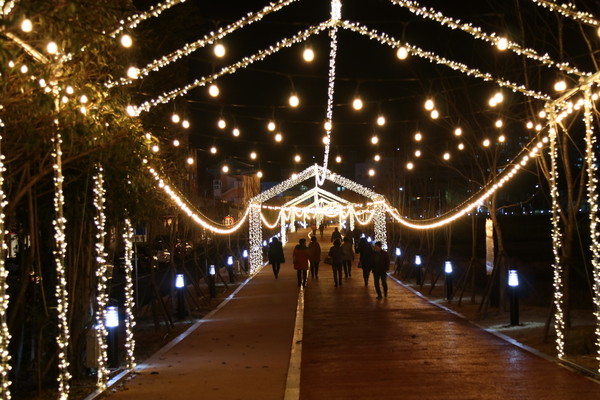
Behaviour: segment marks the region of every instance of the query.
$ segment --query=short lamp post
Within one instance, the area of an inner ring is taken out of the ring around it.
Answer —
[[[243,260],[244,264],[244,270],[246,274],[248,273],[249,269],[249,253],[247,249],[244,249],[242,253]]]
[[[397,247],[395,250],[395,267],[396,273],[399,273],[400,269],[401,257],[402,253],[400,248]]]
[[[179,319],[185,319],[185,280],[183,274],[180,273],[176,275],[175,282],[175,286],[177,293],[177,314]]]
[[[107,348],[108,366],[111,368],[118,368],[119,365],[118,338],[119,321],[118,308],[117,306],[108,306],[106,310],[105,322],[105,326],[107,330]]]
[[[209,285],[209,291],[211,299],[216,297],[215,275],[216,275],[215,265],[211,265],[210,264],[208,273]]]
[[[420,254],[415,256],[415,261],[414,261],[416,269],[416,284],[421,286],[423,278],[422,275],[422,270],[421,266],[422,262]]]
[[[444,268],[445,274],[446,298],[449,302],[450,301],[452,300],[453,288],[452,273],[453,275],[453,267],[452,262],[448,260],[449,261],[445,261]]]
[[[519,325],[519,279],[517,270],[513,269],[508,271],[508,286],[510,306],[510,325],[512,326]]]

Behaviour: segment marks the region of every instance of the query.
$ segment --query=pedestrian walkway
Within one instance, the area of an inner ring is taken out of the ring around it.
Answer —
[[[368,288],[364,286],[361,271],[354,265],[352,278],[344,278],[343,286],[334,288],[331,266],[321,263],[318,280],[310,278],[304,291],[298,288],[291,253],[300,236],[307,234],[305,230],[289,236],[290,241],[285,247],[286,260],[278,279],[274,279],[270,266],[264,268],[250,280],[222,307],[195,326],[193,332],[166,350],[158,353],[139,368],[138,374],[111,395],[109,399],[287,399],[433,399],[600,399],[600,385],[557,364],[523,350],[431,304],[390,279],[388,299],[376,300],[371,277]],[[294,336],[298,298],[304,301],[303,318],[298,325],[300,336]],[[288,380],[288,371],[296,371],[300,366],[300,375]],[[290,369],[290,356],[293,347],[302,351],[293,356]],[[331,244],[321,240],[322,249],[325,254]],[[294,390],[299,378],[299,392]]]

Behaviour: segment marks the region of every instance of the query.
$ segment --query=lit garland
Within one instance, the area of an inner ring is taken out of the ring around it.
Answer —
[[[6,0],[1,0],[0,3],[0,15],[5,16],[3,17],[8,16],[13,9],[15,5],[16,2],[14,0],[4,1]]]
[[[135,341],[133,333],[133,329],[135,326],[135,319],[133,311],[135,304],[134,298],[133,271],[132,258],[133,260],[133,245],[134,231],[129,219],[125,219],[125,228],[123,237],[125,248],[125,275],[126,279],[125,290],[125,325],[126,339],[125,343],[126,355],[126,368],[132,370],[134,369],[136,365],[134,352],[135,350]]]
[[[129,17],[124,21],[122,21],[121,26],[109,35],[114,38],[121,32],[125,29],[133,29],[139,25],[142,22],[152,17],[157,17],[164,11],[178,4],[186,2],[184,0],[168,0],[163,3],[158,4],[150,7],[148,11],[137,14],[133,16]]]
[[[282,244],[284,245],[287,243],[286,226],[286,221],[285,214],[281,215],[280,213],[281,217],[281,225],[280,229],[281,239]],[[262,218],[262,214],[261,212],[261,216]]]
[[[334,25],[333,22],[329,32],[330,38],[330,50],[329,61],[328,84],[326,116],[326,121],[325,125],[326,131],[325,145],[323,161],[323,168],[327,169],[330,149],[333,112],[333,105],[335,81],[336,67],[337,41],[337,32],[338,28],[337,23],[341,18],[341,2],[338,0],[332,0],[331,7],[331,20],[336,22]],[[321,176],[317,175],[317,185],[323,185],[326,178],[325,175]]]
[[[410,0],[389,0],[393,3],[402,6],[416,15],[436,21],[453,29],[457,29],[467,33],[478,39],[483,40],[495,45],[502,39],[506,40],[495,33],[491,34],[483,33],[481,27],[475,27],[467,23],[462,23],[444,15],[442,13],[431,8],[421,7],[418,2]],[[555,67],[567,73],[579,75],[584,74],[576,68],[570,65],[566,62],[562,63],[558,63],[552,60],[548,54],[541,56],[533,49],[523,48],[517,43],[507,40],[507,49],[511,50],[517,54],[522,55],[537,61],[549,67]]]
[[[54,230],[55,250],[53,251],[56,268],[57,277],[56,290],[58,321],[58,333],[57,337],[58,353],[58,367],[59,371],[57,379],[59,384],[59,399],[64,400],[68,399],[70,390],[69,381],[71,377],[67,353],[70,339],[70,333],[68,323],[68,318],[69,298],[67,288],[66,271],[65,262],[67,245],[65,231],[66,220],[64,217],[64,199],[63,186],[64,178],[62,174],[62,139],[57,126],[57,130],[55,136],[52,140],[54,148],[52,154],[54,162],[53,166],[54,172],[54,204],[55,218],[53,222]],[[59,121],[55,121],[57,125]]]
[[[557,129],[554,110],[549,113],[550,121],[552,126],[549,131],[551,168],[550,173],[550,187],[552,203],[552,236],[554,260],[553,271],[554,301],[554,311],[557,357],[564,358],[564,342],[565,322],[563,308],[563,284],[562,280],[563,270],[560,254],[562,246],[562,242],[560,226],[560,209],[558,183],[558,168],[557,161],[558,157],[557,140]]]
[[[546,94],[527,89],[524,85],[518,85],[507,80],[499,78],[494,78],[491,74],[482,72],[477,69],[471,68],[461,63],[455,62],[439,56],[431,52],[428,52],[407,43],[402,44],[399,40],[395,39],[384,33],[377,32],[359,24],[346,21],[340,23],[343,28],[363,35],[395,48],[404,47],[409,53],[428,60],[437,64],[446,66],[469,76],[470,75],[485,81],[492,81],[499,85],[521,93],[525,95],[540,100],[549,101],[552,99]]]
[[[283,39],[267,49],[261,50],[250,57],[246,57],[234,64],[225,67],[215,74],[197,79],[193,82],[183,87],[162,94],[157,98],[146,102],[136,107],[132,106],[128,107],[128,114],[132,116],[137,116],[143,111],[148,111],[152,108],[160,104],[165,104],[184,94],[195,88],[204,86],[214,81],[223,75],[235,73],[238,69],[245,68],[256,61],[260,61],[269,56],[276,53],[282,49],[303,41],[311,36],[319,33],[328,28],[330,24],[329,22],[324,22],[318,25],[310,27],[289,38]]]
[[[107,281],[107,268],[105,246],[104,244],[106,235],[105,224],[106,226],[105,207],[105,193],[103,171],[102,166],[97,166],[98,171],[94,177],[94,185],[93,190],[94,198],[93,202],[96,212],[94,219],[97,231],[95,236],[96,240],[95,246],[96,252],[96,311],[95,315],[96,329],[96,339],[99,351],[98,356],[97,387],[101,390],[105,389],[108,381],[109,373],[107,365],[108,361],[107,350],[106,309],[108,304]]]
[[[576,6],[571,3],[565,4],[560,4],[553,2],[545,0],[532,0],[533,2],[542,7],[547,8],[552,11],[555,11],[566,17],[597,27],[600,26],[600,22],[591,14],[589,13],[576,10]]]
[[[266,219],[266,218],[262,212],[260,214],[262,222],[266,227],[270,229],[274,229],[279,223],[281,220],[285,220],[286,218],[284,211],[280,211],[275,222],[271,224]]]
[[[600,372],[600,232],[598,231],[600,223],[598,211],[598,197],[597,186],[598,182],[597,171],[597,159],[594,151],[596,143],[592,122],[593,121],[591,91],[589,87],[585,91],[585,101],[584,105],[586,133],[586,153],[585,157],[586,161],[588,194],[588,203],[590,207],[589,220],[590,218],[591,257],[591,261],[593,269],[594,285],[593,298],[595,306],[596,327],[595,331],[596,337],[596,358],[598,362],[598,372]]]
[[[3,239],[5,234],[4,227],[5,220],[4,209],[6,205],[6,197],[3,190],[4,184],[4,173],[6,170],[4,166],[4,156],[1,151],[2,133],[4,125],[0,118],[0,234],[2,238],[0,246],[0,389],[0,398],[3,400],[9,400],[11,397],[10,388],[11,382],[8,375],[11,369],[10,363],[11,357],[9,351],[9,344],[11,338],[6,321],[6,313],[9,303],[9,297],[7,293],[8,287],[7,282],[8,272],[5,267],[5,260],[7,248],[5,240]]]
[[[237,30],[260,20],[265,16],[271,13],[279,10],[298,0],[280,0],[279,2],[270,4],[258,12],[249,14],[241,19],[223,28],[219,28],[216,33],[212,32],[196,42],[186,44],[183,48],[177,50],[166,56],[164,56],[159,59],[154,60],[145,67],[138,70],[136,78],[122,78],[116,82],[109,82],[105,85],[110,88],[119,85],[131,84],[136,79],[146,76],[153,71],[158,71],[168,65],[198,50],[223,38],[229,34]]]
[[[372,219],[374,218],[375,214],[374,210],[370,210],[370,212],[358,212],[354,214],[355,216],[356,221],[361,225],[367,225],[367,224],[371,223]],[[362,219],[361,219],[364,214],[368,215],[367,216],[366,218]]]
[[[353,207],[352,207],[350,208],[349,209],[349,218],[350,230],[353,231],[354,231],[355,227],[355,218],[356,216],[355,211]]]
[[[263,262],[262,241],[262,229],[260,213],[261,211],[260,205],[252,202],[249,207],[250,212],[249,225],[249,242],[250,252],[249,257],[250,269],[250,273],[253,274],[261,267]]]
[[[385,201],[381,200],[375,204],[374,217],[374,227],[375,241],[382,241],[382,249],[387,250],[387,233],[386,220],[385,205]]]

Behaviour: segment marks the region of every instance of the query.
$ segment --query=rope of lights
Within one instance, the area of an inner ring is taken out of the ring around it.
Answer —
[[[223,28],[219,28],[216,33],[215,31],[192,43],[187,43],[184,47],[151,62],[145,67],[137,70],[137,76],[133,78],[122,78],[117,81],[110,81],[105,85],[109,88],[119,85],[125,85],[130,84],[135,80],[148,75],[153,71],[157,71],[178,60],[214,42],[223,38],[233,32],[260,20],[265,16],[271,13],[279,10],[298,0],[281,0],[276,3],[272,3],[265,7],[260,11],[255,13],[251,13],[237,21]]]
[[[249,219],[249,242],[250,252],[249,257],[250,269],[250,273],[253,274],[260,268],[263,262],[262,243],[262,229],[260,213],[260,205],[255,203],[251,203],[249,208],[250,212]]]
[[[133,329],[136,325],[133,310],[135,306],[134,294],[133,271],[132,258],[133,260],[133,244],[134,232],[130,220],[125,218],[125,224],[123,236],[125,247],[125,276],[126,280],[125,287],[125,326],[126,338],[125,342],[126,356],[126,368],[130,370],[134,369],[136,365],[134,352],[135,350],[135,341],[133,333]]]
[[[321,32],[329,27],[330,22],[328,21],[315,26],[310,27],[289,38],[284,39],[271,46],[267,49],[263,49],[251,56],[246,57],[234,64],[225,67],[215,74],[197,79],[193,82],[183,87],[161,94],[156,98],[143,103],[137,107],[131,106],[126,107],[128,114],[132,116],[138,116],[143,111],[148,111],[152,108],[160,104],[165,104],[180,96],[187,94],[187,92],[195,88],[203,86],[216,80],[223,75],[235,73],[238,69],[245,68],[256,61],[260,61],[269,56],[276,53],[282,49],[303,41],[309,37]]]
[[[596,327],[595,331],[596,339],[596,359],[598,362],[598,372],[600,372],[600,231],[599,233],[600,220],[598,212],[598,194],[597,159],[595,153],[596,139],[594,133],[592,124],[593,120],[591,94],[589,86],[585,91],[586,100],[584,104],[584,117],[586,129],[586,152],[585,154],[586,164],[588,196],[588,201],[590,208],[589,216],[590,222],[590,234],[591,242],[590,247],[594,281],[593,285],[594,289],[593,298],[595,306],[594,314],[596,318]]]
[[[332,25],[329,31],[330,39],[330,48],[329,61],[328,80],[327,103],[325,128],[326,132],[324,153],[323,160],[323,167],[327,170],[330,150],[331,137],[333,114],[333,106],[335,82],[336,68],[337,42],[337,35],[338,27],[337,23],[341,18],[341,2],[338,0],[332,0],[331,5],[331,20],[337,22]],[[326,176],[324,175],[320,176],[317,174],[316,179],[317,185],[321,186],[325,182]]]
[[[67,245],[65,232],[66,226],[66,220],[64,216],[64,199],[63,186],[64,178],[62,172],[62,137],[58,130],[58,122],[56,120],[56,133],[52,140],[54,149],[52,153],[54,174],[54,207],[55,217],[53,221],[54,231],[55,250],[53,252],[56,266],[57,280],[55,293],[57,301],[58,325],[57,341],[58,349],[58,384],[59,400],[68,400],[70,388],[69,382],[71,375],[69,372],[69,364],[67,354],[70,338],[68,319],[69,298],[67,288],[66,271],[65,262]]]
[[[142,12],[135,15],[129,17],[125,20],[121,22],[121,26],[111,33],[110,32],[110,36],[114,38],[121,32],[126,29],[133,29],[137,27],[140,23],[152,17],[158,17],[161,13],[170,8],[178,4],[186,2],[183,0],[168,0],[163,3],[161,3],[151,6],[148,11]]]
[[[286,232],[287,234],[286,224],[286,220],[285,215],[282,215],[282,218],[280,219],[281,223],[280,230],[281,241],[284,246],[285,244],[286,242],[287,244],[287,237]],[[262,214],[261,212],[261,216],[262,218]]]
[[[592,14],[585,12],[577,10],[575,5],[571,3],[567,3],[559,4],[555,2],[551,1],[543,0],[531,0],[537,5],[559,13],[564,16],[596,27],[600,26],[600,22]]]
[[[13,9],[15,5],[16,2],[14,0],[4,1],[6,0],[1,0],[0,3],[0,15],[4,16],[8,16]]]
[[[8,328],[6,320],[6,313],[9,303],[9,297],[7,293],[8,287],[7,283],[8,271],[5,267],[5,260],[7,248],[6,242],[2,239],[0,243],[0,321],[0,398],[3,400],[9,400],[11,397],[10,388],[11,382],[9,379],[9,373],[11,369],[10,363],[11,357],[9,351],[9,346],[11,337]],[[5,234],[4,227],[5,221],[4,208],[6,205],[6,196],[3,189],[4,185],[4,173],[6,170],[4,164],[5,157],[1,151],[2,135],[1,135],[4,125],[0,118],[0,234],[3,239]]]
[[[106,235],[105,194],[103,171],[102,166],[98,165],[97,172],[94,176],[93,195],[93,204],[95,208],[94,222],[96,227],[95,243],[96,257],[96,311],[95,315],[96,337],[98,352],[97,387],[101,390],[105,389],[109,378],[107,348],[107,339],[108,333],[106,327],[106,314],[108,302],[107,283],[108,278],[105,245],[104,246]]]
[[[368,210],[370,211],[359,212],[355,213],[354,216],[355,219],[359,224],[363,226],[368,224],[371,223],[371,222],[375,215],[375,210]],[[364,214],[366,214],[366,218],[362,219],[360,218],[362,218]]]
[[[564,357],[564,345],[565,323],[563,308],[563,280],[562,282],[563,269],[560,255],[560,251],[562,247],[562,237],[560,227],[560,209],[558,183],[558,163],[557,128],[555,120],[555,114],[553,109],[550,114],[550,122],[552,126],[549,131],[551,168],[550,173],[550,188],[552,204],[552,231],[553,253],[554,257],[553,268],[554,306],[554,311],[557,357],[560,358]]]
[[[483,40],[497,46],[512,50],[516,54],[525,56],[529,58],[537,61],[549,67],[555,67],[567,73],[579,75],[585,74],[566,62],[559,63],[551,59],[548,54],[540,55],[533,49],[527,48],[523,48],[518,44],[498,35],[495,33],[490,34],[484,33],[480,27],[476,27],[468,23],[462,23],[449,17],[445,16],[440,12],[432,8],[425,7],[421,7],[417,1],[409,0],[389,0],[395,4],[405,8],[414,14],[423,18],[427,18],[449,27],[452,29],[457,29],[469,34],[477,39]]]
[[[525,95],[540,100],[549,101],[552,99],[546,94],[527,89],[524,85],[518,85],[502,78],[495,78],[489,73],[482,72],[477,69],[471,68],[462,63],[449,60],[434,53],[425,51],[415,46],[405,43],[403,44],[398,40],[384,33],[380,33],[357,23],[346,21],[340,23],[343,28],[363,35],[395,48],[404,47],[409,53],[428,60],[437,64],[446,66],[467,75],[471,75],[485,81],[493,81],[498,85],[521,93]]]
[[[383,200],[375,203],[374,218],[374,230],[375,242],[380,241],[382,244],[382,249],[387,250],[387,228],[386,223],[385,206],[386,202]]]
[[[279,223],[280,221],[284,221],[288,219],[283,211],[280,211],[274,223],[269,223],[266,219],[266,218],[262,212],[260,214],[262,222],[266,227],[270,229],[274,229]]]
[[[350,230],[353,231],[354,231],[355,227],[355,211],[353,207],[352,206],[349,210],[349,218]]]

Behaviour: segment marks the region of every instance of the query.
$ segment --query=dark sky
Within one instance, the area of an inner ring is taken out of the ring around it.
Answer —
[[[496,84],[471,77],[414,56],[402,61],[397,58],[395,49],[351,32],[339,30],[330,167],[336,171],[335,155],[341,155],[345,163],[372,162],[374,155],[397,158],[403,164],[410,160],[425,168],[439,165],[443,152],[458,153],[454,128],[460,126],[469,133],[469,140],[476,142],[505,133],[518,149],[518,138],[527,134],[523,125],[532,112],[542,109],[543,102],[503,89],[505,100],[500,107],[491,108],[486,102],[499,89]],[[149,113],[157,124],[177,135],[168,119],[172,112],[180,112],[191,121],[190,142],[204,154],[214,144],[220,151],[210,159],[216,163],[233,158],[252,164],[265,171],[267,180],[281,180],[281,171],[300,170],[323,159],[323,123],[326,114],[329,41],[327,31],[236,72],[218,79],[221,95],[212,99],[203,86],[166,105],[157,107]],[[342,19],[356,22],[444,57],[552,95],[552,84],[562,74],[529,61],[525,72],[522,58],[508,52],[500,53],[494,46],[417,16],[386,0],[344,0],[342,4]],[[554,58],[571,61],[582,69],[592,68],[577,25],[561,18],[527,0],[504,1],[432,0],[419,2],[423,6],[433,7],[450,17],[482,27],[485,33],[495,32],[527,47],[531,47]],[[329,17],[330,2],[322,0],[300,0],[273,14],[228,36],[222,41],[228,52],[220,59],[214,56],[212,46],[197,51],[166,69],[147,78],[142,87],[146,99],[217,71]],[[156,52],[144,55],[149,59],[157,58],[267,5],[268,1],[188,0],[165,13],[158,21],[146,23],[145,29],[163,30],[148,47]],[[433,121],[422,105],[427,98],[434,98],[441,117]],[[277,144],[266,126],[272,118],[284,139]],[[292,109],[286,100],[293,89],[300,95],[301,106]],[[561,50],[556,37],[559,22],[565,25],[565,47]],[[307,46],[315,51],[315,60],[311,63],[303,62],[302,53]],[[362,111],[352,110],[351,103],[356,94],[365,102]],[[595,2],[576,2],[583,9],[600,13]],[[584,27],[583,32],[590,34],[594,49],[600,44],[592,29]],[[499,117],[504,120],[503,133],[493,126]],[[415,131],[421,131],[425,138],[420,144],[414,141]],[[375,122],[379,114],[386,116],[386,125],[378,126]],[[228,123],[223,131],[216,126],[221,115]],[[373,134],[380,138],[379,145],[370,144]],[[301,164],[295,165],[294,154],[302,155]],[[250,151],[257,151],[258,160],[250,160]],[[241,133],[236,139],[231,132],[237,126]],[[422,156],[417,160],[413,152],[422,149]],[[591,3],[596,9],[585,8]]]

